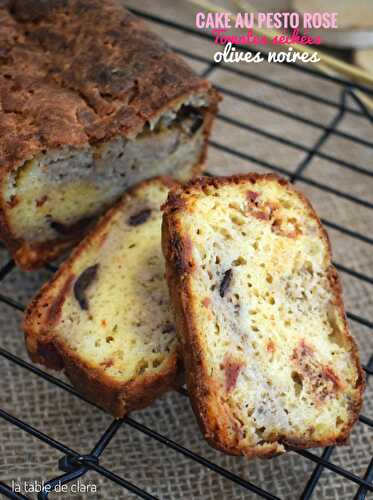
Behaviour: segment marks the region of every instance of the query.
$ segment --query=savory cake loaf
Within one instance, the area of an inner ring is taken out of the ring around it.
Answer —
[[[32,360],[53,369],[63,369],[76,387],[88,398],[118,418],[132,410],[142,408],[161,395],[181,383],[179,366],[176,351],[177,344],[164,273],[164,261],[161,248],[161,216],[160,205],[165,201],[172,182],[163,177],[143,182],[125,194],[121,201],[106,214],[96,227],[78,246],[50,282],[46,284],[28,307],[24,322],[27,349]]]
[[[214,446],[229,453],[265,457],[284,452],[287,446],[302,448],[338,444],[345,441],[361,407],[364,379],[355,343],[348,330],[338,275],[331,263],[331,252],[328,237],[309,201],[284,180],[272,175],[249,174],[230,178],[203,178],[171,192],[164,207],[162,244],[166,262],[166,272],[176,317],[176,327],[181,341],[190,397],[206,438]]]
[[[18,265],[25,269],[32,269],[57,256],[79,239],[96,218],[117,200],[127,187],[147,178],[162,174],[169,174],[183,180],[198,172],[204,160],[207,139],[219,97],[209,83],[197,76],[183,60],[169,49],[165,42],[147,28],[145,23],[127,11],[118,0],[69,0],[63,1],[9,0],[0,4],[0,237],[7,245]]]

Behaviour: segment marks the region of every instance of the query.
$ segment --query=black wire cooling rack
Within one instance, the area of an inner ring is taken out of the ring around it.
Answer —
[[[233,66],[224,66],[224,69],[242,77],[243,81],[251,80],[271,86],[282,91],[309,99],[335,109],[335,115],[330,124],[326,125],[252,97],[219,86],[215,87],[223,94],[310,126],[320,131],[320,137],[312,147],[308,147],[221,114],[218,119],[306,153],[305,157],[292,174],[279,167],[211,140],[211,145],[217,149],[284,175],[294,182],[299,180],[320,190],[328,192],[362,206],[373,209],[373,203],[303,176],[313,157],[318,157],[355,172],[372,175],[372,171],[320,151],[321,147],[331,134],[373,149],[373,143],[336,128],[347,112],[365,118],[372,124],[373,119],[369,111],[356,92],[360,90],[373,96],[373,91],[361,85],[351,83],[342,79],[324,74],[308,67],[292,64],[291,67],[317,78],[329,80],[338,86],[340,94],[338,103],[325,97],[291,87],[264,77],[247,73]],[[240,486],[249,494],[254,494],[269,499],[279,499],[274,494],[184,447],[128,416],[122,419],[114,420],[104,432],[90,453],[82,456],[75,450],[56,440],[20,419],[0,408],[0,417],[62,453],[58,466],[63,474],[44,483],[52,490],[55,485],[70,483],[92,470],[144,499],[154,499],[158,498],[99,464],[100,457],[121,426],[126,425],[194,461]],[[325,468],[357,485],[354,499],[363,500],[369,492],[373,492],[373,455],[363,478],[330,461],[333,447],[326,447],[320,456],[312,452],[304,450],[292,450],[316,464],[300,496],[300,500],[310,499]],[[0,347],[0,356],[80,399],[89,405],[93,404],[80,395],[72,386],[38,368]],[[211,36],[180,24],[133,8],[134,13],[149,21],[178,30],[184,35],[191,34],[212,42]],[[349,229],[330,220],[322,220],[324,225],[357,240],[373,245],[373,237]],[[209,65],[203,75],[208,76],[219,66],[206,58],[181,49],[174,50],[193,60]],[[373,284],[372,278],[347,267],[334,263],[339,270],[361,281]],[[27,499],[28,497],[14,492],[10,486],[0,481],[0,492],[7,497],[15,499]],[[24,311],[24,305],[7,296],[0,294],[0,302],[19,311]],[[352,312],[347,312],[349,319],[373,330],[373,322]],[[14,262],[10,259],[0,270],[0,283],[14,268]],[[367,416],[360,414],[358,425],[365,425],[373,428],[373,420]],[[368,379],[373,373],[373,352],[369,361],[364,368]],[[38,496],[39,500],[48,498],[48,492],[43,490]],[[349,106],[349,100],[355,101],[356,107]],[[180,390],[182,396],[187,396],[186,391]],[[53,266],[47,266],[51,271],[55,270]]]

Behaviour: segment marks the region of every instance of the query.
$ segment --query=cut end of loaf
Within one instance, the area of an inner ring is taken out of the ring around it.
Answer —
[[[332,266],[329,240],[309,202],[285,181],[275,176],[254,174],[241,177],[200,179],[170,194],[164,209],[164,252],[169,262],[167,274],[176,311],[179,332],[183,339],[183,349],[189,385],[195,410],[208,440],[215,446],[231,453],[253,456],[268,456],[285,451],[286,446],[302,447],[319,446],[344,442],[360,410],[364,382],[356,347],[346,323],[338,275]]]
[[[4,226],[11,237],[5,239],[18,265],[27,271],[55,258],[85,235],[102,213],[115,203],[126,189],[151,176],[170,175],[179,180],[186,181],[200,172],[204,159],[207,136],[211,127],[212,113],[211,95],[198,96],[180,102],[172,109],[158,117],[157,121],[148,123],[141,134],[131,139],[119,136],[109,142],[77,148],[66,146],[58,150],[46,151],[25,162],[17,168],[8,172],[1,183],[4,200]]]

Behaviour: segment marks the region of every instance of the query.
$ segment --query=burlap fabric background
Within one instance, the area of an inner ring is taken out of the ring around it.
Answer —
[[[101,464],[162,499],[242,499],[256,496],[124,424],[102,456]],[[4,359],[0,359],[1,407],[83,454],[88,453],[112,420],[109,416]],[[297,499],[316,464],[293,453],[267,461],[252,461],[223,455],[207,446],[202,439],[187,399],[177,394],[171,394],[147,410],[133,415],[136,419],[151,428],[282,498]],[[49,479],[60,474],[57,463],[61,454],[0,419],[0,478],[10,484],[12,480],[25,481]],[[229,89],[272,104],[326,125],[330,123],[337,110],[259,82],[243,78],[219,68],[214,70],[210,77],[212,81]],[[306,153],[217,120],[212,137],[216,142],[275,164],[293,173]],[[317,141],[321,134],[320,130],[226,96],[221,108],[225,115],[310,147]],[[322,217],[359,233],[373,236],[373,213],[370,209],[304,183],[297,182],[298,188],[307,194]],[[305,177],[373,202],[373,179],[315,157],[304,173]],[[339,87],[282,65],[241,65],[240,70],[321,95],[337,102]],[[352,433],[349,446],[334,449],[331,460],[359,475],[363,475],[371,457],[373,440],[372,429],[359,422]],[[329,230],[336,262],[373,277],[373,259],[372,246],[333,230]],[[373,285],[342,272],[347,310],[368,319],[373,317]],[[50,274],[46,269],[29,275],[15,269],[0,285],[0,292],[25,303]],[[21,314],[0,303],[1,346],[27,360],[20,326]],[[332,135],[321,148],[323,152],[373,170],[370,149]],[[167,18],[191,25],[193,21],[193,10],[180,0],[134,1],[126,3]],[[357,489],[356,485],[325,469],[314,495],[317,499],[352,498]],[[211,147],[207,169],[218,174],[265,170],[259,166]],[[214,47],[201,39],[152,23],[153,28],[173,45],[207,58],[213,53]],[[80,498],[125,499],[133,496],[95,473],[88,473],[83,481],[97,484],[98,494],[89,496],[66,494],[60,498]],[[372,141],[372,128],[366,119],[347,113],[338,129]],[[349,322],[360,347],[362,359],[365,364],[373,351],[373,331],[354,322]],[[373,416],[372,388],[367,386],[363,415]],[[203,72],[207,66],[188,59],[198,72]],[[0,250],[0,265],[8,260],[6,251]]]

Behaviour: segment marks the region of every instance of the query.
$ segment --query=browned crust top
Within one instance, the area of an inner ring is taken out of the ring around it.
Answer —
[[[273,173],[260,174],[251,171],[250,173],[237,175],[225,176],[205,176],[193,179],[184,185],[171,190],[168,196],[167,202],[162,207],[163,211],[167,214],[175,211],[186,206],[185,200],[186,200],[194,193],[205,191],[206,188],[210,186],[218,188],[228,184],[237,184],[253,183],[264,180],[273,180],[284,186],[286,186],[295,191],[307,202],[307,205],[310,205],[307,199],[302,194],[295,190],[291,184],[285,179]]]
[[[143,22],[114,0],[0,0],[0,167],[12,167],[41,151],[66,145],[78,146],[110,139],[115,135],[134,136],[143,128],[144,124],[174,102],[196,91],[204,92],[210,87],[208,82],[195,75],[186,63],[170,49],[160,37],[152,33]]]
[[[361,367],[357,346],[349,331],[344,308],[341,283],[334,267],[330,265],[328,276],[335,298],[335,303],[343,316],[346,342],[350,343],[353,362],[358,375],[356,384],[357,392],[355,400],[351,403],[350,420],[336,439],[326,437],[323,441],[310,438],[296,441],[280,435],[272,442],[265,442],[260,446],[242,449],[239,444],[240,429],[235,427],[235,423],[227,413],[227,409],[218,405],[215,401],[215,387],[207,381],[203,350],[199,341],[199,335],[193,305],[194,299],[190,284],[190,276],[193,271],[192,242],[182,229],[178,212],[187,211],[194,194],[206,190],[210,185],[216,188],[229,184],[243,184],[266,180],[275,181],[297,194],[309,209],[309,215],[317,221],[322,237],[327,245],[329,256],[331,262],[331,249],[328,235],[308,199],[286,180],[275,174],[265,174],[250,173],[243,175],[237,175],[226,177],[204,177],[192,180],[184,186],[171,190],[167,202],[163,205],[162,246],[166,261],[166,275],[175,312],[176,325],[180,339],[181,351],[186,371],[187,383],[193,408],[205,438],[214,447],[224,452],[237,455],[244,454],[248,457],[272,457],[277,453],[278,445],[282,444],[287,448],[305,448],[345,443],[350,431],[357,419],[361,408],[365,381],[364,373]],[[231,425],[234,429],[233,435]]]

